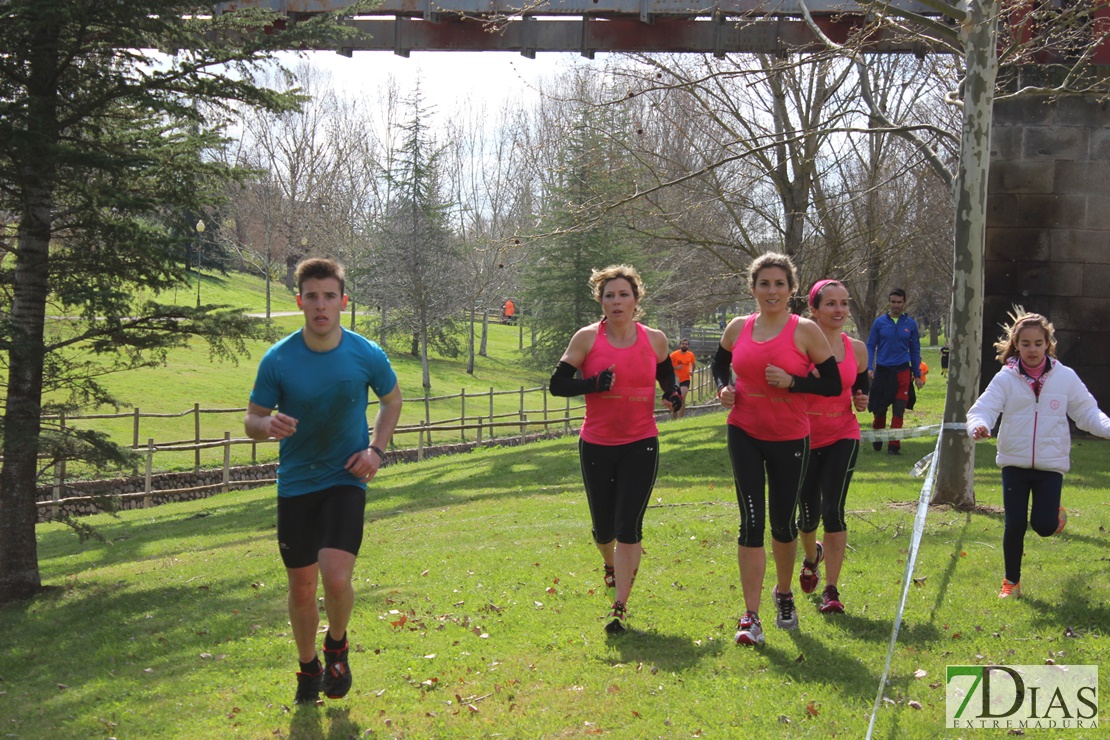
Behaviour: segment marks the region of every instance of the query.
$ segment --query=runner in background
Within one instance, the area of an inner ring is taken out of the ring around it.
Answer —
[[[696,363],[696,357],[689,349],[689,338],[682,338],[678,349],[670,355],[671,360],[679,385],[679,392],[683,403],[677,411],[672,411],[672,418],[683,418],[685,411],[686,399],[690,389],[692,373]]]

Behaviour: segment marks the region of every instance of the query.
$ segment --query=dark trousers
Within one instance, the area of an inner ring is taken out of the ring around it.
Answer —
[[[1050,536],[1057,530],[1062,487],[1062,474],[1054,471],[1036,470],[1008,466],[1001,468],[1005,517],[1003,544],[1006,580],[1016,583],[1020,582],[1021,568],[1026,530],[1031,525],[1033,530],[1042,537]]]

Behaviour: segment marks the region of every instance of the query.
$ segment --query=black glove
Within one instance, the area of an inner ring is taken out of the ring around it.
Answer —
[[[612,387],[614,378],[614,373],[611,369],[607,369],[590,379],[595,381],[595,392],[609,391]]]
[[[674,391],[669,392],[671,393],[667,393],[662,396],[663,400],[671,405],[674,412],[676,413],[682,409],[683,404],[681,395]]]
[[[607,391],[612,388],[614,372],[608,369],[594,376],[578,379],[574,377],[579,370],[565,361],[560,361],[550,379],[549,390],[553,396],[567,397],[602,391]]]

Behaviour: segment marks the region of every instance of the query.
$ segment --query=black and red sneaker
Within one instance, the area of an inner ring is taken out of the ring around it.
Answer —
[[[349,644],[345,633],[341,643],[333,642],[329,635],[325,637],[324,651],[325,661],[322,686],[323,693],[330,699],[339,699],[346,696],[352,685],[352,678],[348,661]]]
[[[315,672],[301,670],[297,672],[298,685],[294,701],[295,705],[306,704],[315,704],[319,699],[324,672],[320,662],[315,661]]]

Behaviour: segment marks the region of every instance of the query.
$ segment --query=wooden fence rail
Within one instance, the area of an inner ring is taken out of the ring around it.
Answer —
[[[142,452],[144,489],[141,493],[121,494],[121,498],[143,498],[145,508],[154,494],[195,492],[216,489],[226,492],[238,483],[229,481],[232,447],[251,445],[251,464],[257,463],[259,445],[273,445],[277,440],[258,441],[244,437],[233,438],[230,431],[224,431],[221,438],[201,436],[201,419],[204,414],[244,414],[246,408],[204,409],[198,403],[191,409],[178,413],[142,413],[138,407],[129,413],[72,415],[49,417],[58,421],[63,428],[74,421],[128,418],[134,418],[131,449]],[[466,442],[470,433],[476,443],[503,438],[519,437],[523,440],[530,431],[550,432],[553,427],[562,427],[562,432],[568,434],[582,422],[585,407],[579,398],[573,406],[570,399],[555,399],[548,394],[546,385],[500,392],[492,388],[486,393],[462,392],[456,395],[422,396],[407,401],[424,404],[424,418],[418,422],[397,425],[390,450],[416,450],[416,460],[423,460],[425,449],[433,445],[433,435],[442,440],[444,436]],[[168,490],[153,490],[151,481],[155,472],[165,472],[154,465],[157,454],[194,452],[194,472],[200,472],[202,451],[223,448],[223,483]],[[150,436],[140,445],[140,422],[144,419],[162,419],[191,416],[195,419],[193,439],[158,442]],[[707,366],[696,369],[687,403],[693,407],[709,399],[715,403],[715,386]],[[53,467],[52,501],[41,501],[38,505],[55,506],[67,500],[61,495],[66,486],[66,466],[62,460]],[[448,401],[458,399],[459,414],[432,420],[430,403]],[[497,412],[494,407],[494,396],[517,395],[517,410]],[[467,408],[468,402],[481,407],[482,413],[475,413]],[[415,443],[406,445],[401,439],[411,439],[411,435],[416,435]],[[537,393],[541,396],[533,403],[525,403]],[[668,411],[660,409],[656,413],[665,417]]]

